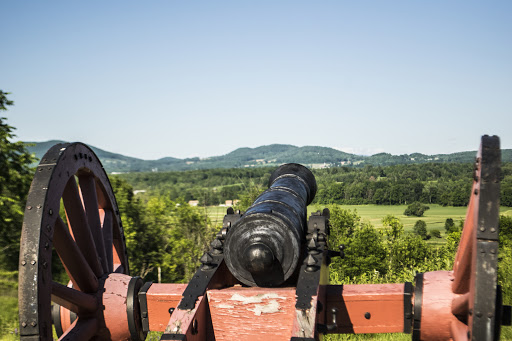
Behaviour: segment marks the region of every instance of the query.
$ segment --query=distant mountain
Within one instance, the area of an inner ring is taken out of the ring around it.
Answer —
[[[318,168],[340,166],[389,165],[434,162],[454,162],[465,163],[474,161],[476,151],[461,152],[449,154],[426,155],[418,153],[399,155],[394,155],[386,153],[381,153],[370,156],[362,156],[343,152],[329,147],[309,146],[299,147],[291,145],[275,144],[254,148],[239,148],[225,155],[206,158],[191,158],[183,159],[167,157],[156,160],[144,160],[106,151],[96,147],[90,146],[99,158],[108,173],[120,172],[170,171],[219,168],[232,168],[274,166],[291,162],[300,163],[312,168]],[[27,149],[39,159],[55,144],[65,142],[53,140],[44,142],[26,142],[33,145]],[[502,150],[502,160],[512,162],[512,149]]]

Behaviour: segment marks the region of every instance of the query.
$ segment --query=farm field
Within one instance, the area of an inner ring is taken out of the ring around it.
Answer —
[[[447,218],[452,218],[456,224],[465,219],[466,211],[466,207],[459,207],[443,206],[434,204],[428,206],[431,208],[425,212],[423,217],[406,216],[403,214],[408,205],[338,205],[339,207],[349,210],[356,210],[359,216],[365,221],[367,221],[377,228],[382,228],[382,218],[389,214],[393,215],[399,218],[404,225],[405,231],[412,231],[413,227],[417,220],[422,220],[426,222],[428,230],[437,229],[444,235],[444,225]],[[205,209],[213,225],[217,226],[222,224],[223,218],[226,213],[227,207],[213,206],[208,206]],[[313,204],[308,207],[308,216],[315,211],[333,207],[335,205],[323,205]],[[500,207],[500,214],[505,215],[512,216],[512,208],[508,207]]]

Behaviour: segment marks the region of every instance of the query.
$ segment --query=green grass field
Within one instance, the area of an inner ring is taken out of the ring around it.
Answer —
[[[0,340],[3,341],[19,340],[19,336],[17,335],[18,325],[18,307],[17,282],[18,276],[17,271],[11,272],[0,271]]]

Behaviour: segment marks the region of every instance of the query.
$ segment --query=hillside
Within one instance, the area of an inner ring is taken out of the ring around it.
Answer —
[[[275,144],[254,148],[239,148],[225,155],[206,158],[192,158],[182,159],[171,157],[167,157],[156,160],[144,160],[106,151],[102,149],[92,146],[91,147],[100,159],[108,173],[117,172],[172,171],[221,168],[236,168],[270,166],[275,166],[290,162],[300,163],[312,168],[320,168],[338,166],[390,165],[435,162],[439,163],[452,162],[473,162],[477,151],[471,151],[448,154],[427,155],[418,153],[399,155],[394,155],[387,153],[381,153],[370,156],[364,156],[347,153],[329,147],[311,146],[298,147],[292,145]],[[27,148],[40,159],[49,148],[60,141],[53,140],[44,142],[26,142],[33,145]],[[502,150],[502,161],[512,161],[512,150]]]

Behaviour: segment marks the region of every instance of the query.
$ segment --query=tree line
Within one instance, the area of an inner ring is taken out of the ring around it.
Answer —
[[[314,204],[373,204],[384,205],[407,204],[414,202],[421,202],[427,204],[439,204],[445,206],[467,206],[473,179],[473,165],[466,163],[425,163],[419,164],[384,166],[366,166],[362,168],[340,167],[313,170],[318,184],[318,189]],[[254,189],[264,190],[267,186],[269,176],[273,169],[268,167],[245,169],[218,169],[154,173],[132,173],[117,175],[138,190],[146,190],[147,196],[162,195],[175,200],[180,198],[185,201],[198,200],[200,204],[205,206],[222,204],[227,200],[239,199]],[[503,163],[501,179],[501,205],[512,206],[512,163]]]

